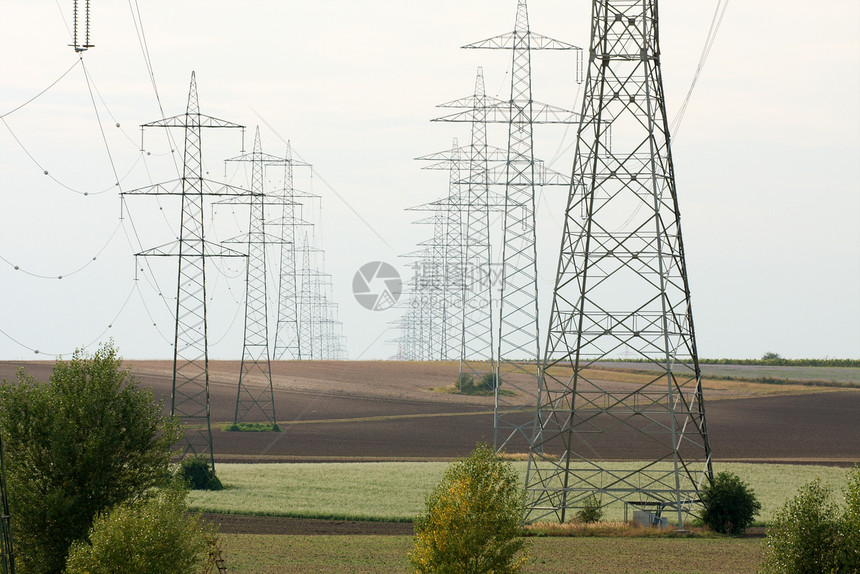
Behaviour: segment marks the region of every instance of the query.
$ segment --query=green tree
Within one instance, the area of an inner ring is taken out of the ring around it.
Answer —
[[[814,574],[852,572],[851,570],[840,570],[839,565],[840,547],[842,543],[838,519],[838,507],[833,499],[831,490],[823,486],[819,478],[800,487],[797,495],[786,503],[775,515],[773,526],[769,529],[765,547],[762,572],[766,574]]]
[[[735,474],[728,472],[719,472],[702,491],[702,499],[704,510],[702,517],[703,522],[711,529],[719,533],[737,535],[743,533],[752,523],[755,516],[761,511],[761,505],[751,488]]]
[[[576,518],[583,523],[589,524],[598,522],[602,519],[604,512],[603,512],[601,500],[593,494],[592,494],[584,499],[583,506],[576,514]]]
[[[164,481],[167,475],[171,446],[182,436],[178,423],[162,414],[162,404],[154,400],[151,390],[141,390],[127,369],[123,369],[112,343],[99,348],[92,357],[78,351],[69,362],[58,361],[47,383],[39,382],[21,370],[16,384],[4,381],[0,389],[0,429],[5,443],[8,492],[13,514],[13,526],[18,566],[22,572],[57,573],[62,571],[72,541],[84,539],[96,515],[118,503],[141,496],[148,489]]]
[[[88,541],[75,541],[68,556],[66,574],[198,574],[203,571],[207,558],[207,549],[213,545],[216,535],[214,528],[203,522],[201,515],[188,515],[186,500],[187,490],[181,481],[175,481],[170,487],[162,490],[155,496],[121,503],[96,518],[89,533]]]
[[[527,559],[527,547],[521,536],[521,514],[525,493],[511,464],[503,461],[486,445],[479,445],[467,459],[455,463],[447,469],[441,481],[427,498],[425,512],[415,523],[415,545],[409,555],[410,561],[416,572],[444,574],[512,573],[520,572]]]

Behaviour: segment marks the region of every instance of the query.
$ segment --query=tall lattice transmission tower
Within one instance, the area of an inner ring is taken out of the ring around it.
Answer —
[[[487,123],[507,123],[510,116],[510,104],[485,94],[483,70],[478,68],[473,95],[441,104],[441,108],[458,108],[465,110],[434,119],[439,122],[462,122],[471,124],[471,145],[455,150],[428,155],[418,159],[436,161],[424,169],[451,169],[452,164],[462,163],[459,169],[460,179],[455,182],[460,188],[456,202],[449,201],[449,207],[458,213],[451,221],[459,221],[460,231],[461,265],[453,275],[459,279],[458,297],[460,313],[458,317],[459,369],[459,381],[484,382],[488,376],[496,377],[493,320],[493,291],[500,268],[492,261],[491,213],[505,212],[505,197],[489,191],[491,186],[505,186],[508,182],[508,150],[487,144]],[[569,186],[569,177],[547,168],[541,160],[534,158],[534,184],[542,186]],[[568,123],[573,112],[546,106],[541,109],[547,113],[541,120],[551,117],[559,123]],[[526,402],[523,407],[534,406],[534,402]],[[530,396],[536,401],[536,389]]]
[[[530,31],[526,0],[518,0],[514,31],[467,45],[463,48],[511,50],[512,56],[510,100],[494,107],[488,121],[505,123],[509,126],[505,180],[505,201],[502,240],[502,280],[495,370],[496,405],[494,419],[494,444],[497,450],[505,449],[510,441],[519,438],[523,445],[531,439],[532,413],[537,402],[540,359],[536,234],[535,229],[535,194],[538,181],[533,146],[533,128],[536,123],[575,123],[579,120],[573,112],[536,102],[532,98],[531,52],[535,50],[571,50],[581,53],[581,48]]]
[[[487,124],[488,106],[497,101],[485,95],[483,70],[478,68],[473,95],[443,104],[439,107],[467,108],[467,113],[441,118],[434,121],[463,121],[471,124],[470,145],[424,156],[417,159],[433,161],[426,169],[446,169],[450,171],[449,197],[444,203],[449,212],[448,222],[450,242],[458,246],[456,262],[448,263],[452,295],[457,304],[451,306],[454,331],[450,344],[455,346],[451,357],[459,360],[459,381],[481,379],[488,373],[494,373],[493,350],[490,224],[490,203],[488,165]],[[497,163],[502,154],[495,153]]]
[[[711,460],[672,161],[661,74],[656,0],[593,0],[588,70],[573,169],[575,181],[567,205],[536,419],[537,427],[529,456],[527,516],[529,520],[556,519],[563,522],[594,495],[603,505],[623,503],[658,518],[665,512],[680,528],[697,501],[703,480],[712,474]],[[637,358],[650,375],[642,384],[609,382],[594,368],[603,358]],[[620,447],[633,462],[609,462]]]
[[[201,128],[244,128],[244,126],[209,116],[200,113],[195,75],[192,71],[186,113],[141,125],[143,127],[183,128],[185,133],[183,172],[180,179],[173,182],[161,183],[127,192],[123,195],[175,195],[181,197],[181,227],[178,241],[140,252],[135,256],[165,256],[178,257],[178,276],[175,318],[174,360],[171,402],[171,415],[178,417],[186,428],[181,457],[191,454],[208,458],[210,466],[214,469],[214,458],[210,418],[207,323],[206,274],[206,259],[215,256],[245,257],[244,254],[207,241],[204,236],[204,198],[208,196],[247,195],[249,191],[232,186],[203,179]]]
[[[243,348],[234,414],[234,423],[244,422],[250,417],[256,419],[260,417],[273,429],[277,429],[277,420],[275,411],[269,342],[266,244],[278,242],[280,238],[268,239],[265,227],[265,216],[267,200],[264,188],[264,166],[288,161],[262,152],[259,127],[256,127],[252,153],[229,158],[226,162],[247,162],[251,164],[251,187],[248,232],[244,242],[247,247],[247,254]]]
[[[282,200],[281,218],[273,224],[280,227],[280,266],[279,271],[277,317],[272,354],[274,359],[302,359],[299,323],[299,262],[297,258],[300,253],[297,243],[299,229],[308,224],[300,218],[300,198],[317,197],[305,192],[299,192],[294,185],[294,167],[311,167],[309,164],[293,158],[290,144],[288,141],[284,164],[284,181],[283,188],[274,194]]]
[[[412,222],[432,227],[433,233],[431,238],[420,243],[422,250],[406,256],[414,258],[414,273],[409,300],[411,306],[421,308],[423,338],[427,345],[423,360],[451,360],[459,357],[461,313],[463,282],[463,248],[464,241],[461,217],[461,170],[463,166],[460,156],[462,152],[455,137],[449,151],[422,157],[417,159],[432,159],[437,161],[431,168],[442,166],[449,172],[449,182],[448,195],[435,201],[408,209],[412,211],[429,212],[429,216]],[[439,156],[448,158],[438,163]]]

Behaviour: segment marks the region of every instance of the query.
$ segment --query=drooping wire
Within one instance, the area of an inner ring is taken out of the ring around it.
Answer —
[[[121,184],[113,157],[104,130],[96,101],[94,96],[89,74],[83,60],[81,55],[81,63],[86,83],[98,124],[100,133],[102,137],[114,177],[115,177],[116,185],[121,192]]]
[[[114,315],[112,319],[108,325],[94,338],[79,349],[86,349],[98,342],[111,329],[125,309],[136,288],[134,284],[119,309]],[[75,350],[65,353],[59,353],[49,352],[36,348],[30,346],[17,339],[1,328],[0,333],[13,342],[21,347],[30,351],[36,354],[40,354],[55,358],[66,355],[70,355]]]
[[[149,51],[142,19],[139,7],[137,0],[132,0],[128,0],[128,3],[139,44],[141,49],[147,71],[161,116],[166,117],[160,96]],[[170,130],[166,128],[165,133],[171,150],[177,149],[177,147]],[[181,175],[181,170],[177,162],[176,154],[171,154],[177,175]]]
[[[396,249],[377,231],[375,227],[365,220],[353,206],[325,179],[317,172],[316,176],[343,204],[385,245],[392,251],[396,253]],[[268,123],[268,121],[252,108],[252,110],[263,123],[285,144],[287,144],[287,140],[281,136],[279,132]],[[305,161],[303,157],[292,147],[292,154],[301,161]]]
[[[15,264],[4,256],[0,255],[0,260],[12,267],[17,271],[35,278],[46,279],[60,279],[75,275],[88,267],[95,262],[113,240],[120,228],[121,221],[113,231],[108,239],[100,249],[87,262],[70,272],[48,275],[41,274],[30,271]]]
[[[23,143],[4,118],[0,118],[0,122],[2,122],[20,148],[39,169],[46,176],[62,187],[76,194],[86,196],[95,195],[101,195],[117,188],[116,181],[107,188],[94,191],[84,191],[72,187],[59,180],[47,169],[42,165]],[[140,158],[129,168],[122,179],[130,175]]]
[[[12,109],[0,115],[0,118],[4,118],[18,111],[34,101],[44,94],[52,88],[74,69],[81,61],[76,59],[74,63],[54,81],[49,85],[38,93],[23,103]]]
[[[716,6],[695,73],[684,100],[675,117],[670,124],[670,132],[677,139],[678,132],[691,98],[692,93],[703,70],[708,57],[715,42],[719,29],[728,6],[729,0],[717,0]]]

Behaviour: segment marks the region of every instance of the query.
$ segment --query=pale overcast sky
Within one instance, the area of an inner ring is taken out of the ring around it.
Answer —
[[[476,68],[482,65],[490,95],[509,96],[509,52],[459,49],[461,45],[513,30],[516,0],[352,1],[340,0],[236,2],[201,0],[92,3],[91,48],[82,58],[91,79],[90,87],[70,43],[71,1],[14,0],[5,4],[0,26],[5,48],[0,67],[0,219],[0,359],[45,359],[113,337],[126,358],[172,358],[171,298],[175,295],[176,260],[153,263],[158,283],[136,274],[133,252],[169,241],[178,225],[178,199],[133,198],[122,213],[118,193],[176,176],[163,133],[146,134],[147,155],[140,154],[140,124],[162,118],[140,44],[144,37],[165,117],[184,112],[191,70],[196,71],[202,112],[249,126],[246,145],[260,123],[264,150],[281,155],[289,138],[297,156],[314,165],[314,178],[298,173],[295,185],[322,195],[321,233],[351,359],[392,357],[398,311],[369,312],[351,296],[352,275],[366,261],[387,260],[407,275],[407,254],[431,231],[409,223],[416,215],[403,209],[445,196],[449,180],[445,172],[422,171],[416,156],[449,148],[454,137],[467,144],[469,126],[429,122],[445,112],[434,105],[472,93]],[[754,358],[769,350],[790,357],[860,357],[860,2],[832,0],[812,4],[795,0],[731,1],[672,145],[700,356]],[[666,98],[670,119],[675,117],[691,84],[717,1],[662,0],[660,30]],[[243,270],[237,261],[224,261],[208,270],[211,357],[239,359],[242,351]],[[532,31],[587,47],[590,1],[531,0],[529,10]],[[534,99],[579,110],[580,101],[570,53],[534,53]],[[543,191],[537,200],[543,311],[548,309],[566,191]],[[570,171],[574,130],[537,127],[536,153],[560,172]],[[212,178],[224,178],[223,159],[239,154],[240,136],[227,130],[204,131],[204,160]],[[223,207],[206,232],[221,240],[238,233],[247,215]],[[489,143],[504,146],[505,133],[491,130]],[[37,100],[15,110],[69,71]]]

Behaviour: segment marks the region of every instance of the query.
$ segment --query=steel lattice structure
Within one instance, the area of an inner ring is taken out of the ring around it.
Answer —
[[[299,352],[302,360],[322,360],[343,358],[346,354],[341,322],[337,318],[337,306],[332,300],[332,286],[331,275],[324,271],[324,251],[312,245],[310,233],[305,231],[300,249],[302,263],[297,275],[299,282],[298,298],[299,302]]]
[[[459,247],[457,258],[447,257],[448,306],[458,311],[457,317],[449,315],[456,329],[450,340],[460,346],[450,358],[460,358],[460,379],[470,378],[479,382],[489,375],[494,375],[493,289],[498,270],[492,261],[490,213],[504,211],[504,198],[490,192],[489,187],[507,184],[507,150],[487,145],[487,119],[491,114],[494,122],[507,123],[509,103],[485,94],[483,72],[479,67],[476,78],[474,95],[441,104],[441,108],[460,108],[464,111],[436,118],[432,121],[470,123],[472,132],[470,145],[416,158],[433,162],[423,169],[449,170],[449,197],[429,204],[447,208],[447,244]],[[535,184],[569,186],[569,177],[549,169],[535,157]],[[557,120],[568,121],[573,113],[546,106]]]
[[[273,429],[277,428],[277,420],[275,411],[268,332],[268,306],[267,283],[265,212],[266,198],[264,191],[264,165],[287,162],[286,158],[279,158],[262,152],[259,127],[256,127],[253,151],[227,160],[227,162],[251,162],[251,189],[248,232],[246,240],[247,254],[243,349],[237,388],[237,398],[234,413],[234,424],[253,418],[262,417]]]
[[[463,164],[460,158],[462,151],[455,137],[451,149],[446,152],[420,158],[437,160],[441,156],[448,159],[430,168],[442,165],[449,173],[449,184],[447,197],[408,210],[430,212],[430,216],[413,222],[432,226],[433,232],[432,238],[419,244],[424,249],[408,256],[415,257],[415,273],[410,300],[413,306],[421,306],[428,351],[419,357],[424,360],[452,360],[458,358],[460,353],[462,295],[464,288],[463,261],[464,231],[462,225],[461,171]]]
[[[594,0],[588,71],[573,170],[578,183],[571,187],[563,231],[534,435],[527,476],[527,520],[566,520],[593,495],[604,505],[621,502],[658,515],[664,510],[680,528],[698,500],[703,479],[712,475],[711,461],[672,161],[661,74],[656,0]],[[652,375],[644,385],[608,383],[592,369],[600,360],[621,357],[639,359]],[[610,443],[617,449],[621,443],[639,462],[612,463],[606,460]]]
[[[471,145],[444,153],[431,154],[417,159],[435,161],[426,169],[450,169],[452,177],[448,187],[457,193],[449,195],[448,208],[454,216],[450,217],[450,225],[457,227],[456,242],[460,248],[459,259],[452,273],[458,281],[452,296],[457,299],[455,309],[460,309],[455,324],[456,356],[459,360],[459,382],[469,378],[480,381],[487,373],[494,373],[493,346],[490,224],[489,164],[487,137],[487,113],[494,100],[485,95],[483,70],[478,67],[473,95],[439,106],[465,108],[470,112],[451,118],[443,117],[433,121],[462,121],[471,123]],[[504,161],[500,150],[495,150],[495,162]]]
[[[518,0],[515,29],[511,32],[464,46],[464,48],[503,49],[512,51],[511,91],[509,100],[488,110],[487,121],[507,123],[509,127],[505,179],[505,201],[502,243],[502,280],[495,370],[496,402],[494,420],[494,445],[497,450],[503,450],[512,439],[519,438],[524,445],[531,439],[532,418],[527,414],[533,411],[537,403],[540,357],[536,238],[535,229],[535,188],[538,183],[533,146],[533,125],[540,123],[576,123],[577,119],[573,112],[532,101],[531,52],[535,50],[581,50],[576,46],[534,33],[529,28],[526,0]]]
[[[178,417],[186,428],[181,457],[191,454],[208,458],[210,466],[214,469],[214,460],[210,419],[206,289],[206,258],[216,256],[245,257],[245,254],[206,242],[204,235],[204,196],[249,195],[249,191],[232,186],[207,180],[202,177],[202,128],[244,128],[244,126],[209,116],[200,113],[195,75],[192,71],[186,113],[142,125],[142,127],[182,128],[185,132],[183,175],[178,181],[157,184],[127,192],[123,195],[175,195],[181,197],[181,223],[180,236],[177,242],[140,252],[135,256],[178,256],[178,276],[175,315],[174,363],[171,402],[171,415]]]
[[[279,360],[285,358],[302,359],[299,326],[299,292],[297,255],[299,251],[296,246],[298,228],[306,224],[297,214],[297,209],[301,207],[298,201],[300,195],[294,186],[294,167],[311,167],[310,164],[293,159],[291,147],[288,141],[284,164],[284,188],[277,195],[283,200],[281,218],[276,224],[281,227],[280,264],[278,287],[278,297],[277,318],[272,355],[274,359]],[[309,197],[306,193],[302,197]]]

